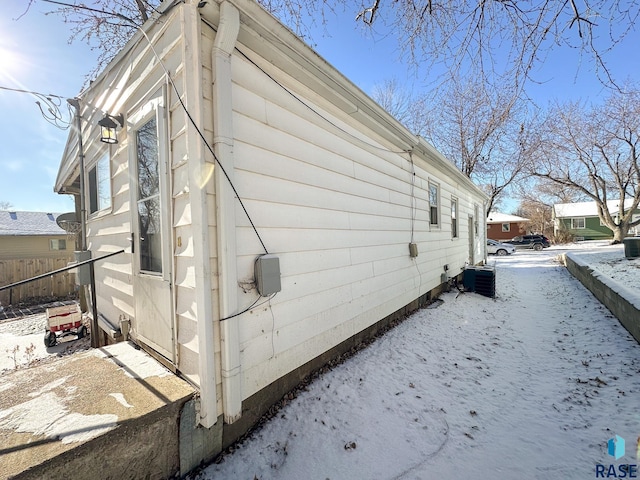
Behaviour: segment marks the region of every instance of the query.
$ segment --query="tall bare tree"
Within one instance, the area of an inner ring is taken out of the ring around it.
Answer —
[[[482,188],[490,197],[487,213],[491,210],[505,192],[520,177],[527,154],[525,148],[529,143],[525,137],[531,132],[523,125],[526,121],[525,110],[517,95],[507,88],[497,89],[479,79],[462,79],[458,77],[451,80],[444,91],[438,93],[427,103],[431,106],[424,124],[427,139],[446,156],[455,163],[462,172]]]
[[[420,136],[424,136],[426,131],[425,127],[428,120],[427,115],[427,98],[424,96],[416,96],[411,92],[402,87],[397,79],[388,79],[379,84],[374,85],[371,93],[371,97],[413,133]]]
[[[595,202],[600,220],[614,232],[613,243],[620,243],[630,228],[640,224],[640,220],[633,221],[633,212],[640,203],[640,91],[633,85],[619,91],[613,91],[603,104],[590,107],[575,102],[555,105],[549,112],[543,123],[536,129],[536,138],[532,147],[530,173],[543,180],[574,191],[580,195]]]
[[[525,116],[524,103],[509,88],[496,89],[478,79],[473,80],[456,77],[451,79],[444,90],[437,90],[430,95],[413,96],[402,88],[394,79],[374,87],[372,97],[414,133],[423,136],[448,158],[467,176],[476,182],[490,197],[487,213],[496,207],[504,193],[516,182],[520,175],[527,156],[526,147],[530,142],[525,140],[530,131],[524,128]]]
[[[640,15],[640,4],[634,0],[547,0],[540,2],[523,2],[514,0],[361,0],[360,5],[344,0],[257,0],[267,9],[304,37],[310,33],[309,24],[332,21],[328,14],[340,7],[353,13],[354,19],[371,29],[371,36],[394,36],[404,57],[415,65],[429,66],[442,65],[443,80],[471,73],[496,86],[506,85],[520,91],[550,50],[559,46],[569,46],[592,61],[599,76],[607,85],[614,82],[613,73],[607,68],[607,54],[631,32]],[[100,50],[100,67],[126,42],[137,26],[145,22],[159,7],[161,0],[94,0],[89,5],[73,0],[28,0],[28,6],[38,2],[48,2],[72,27],[72,39],[81,39]],[[186,1],[200,4],[200,0],[177,0],[164,8]]]

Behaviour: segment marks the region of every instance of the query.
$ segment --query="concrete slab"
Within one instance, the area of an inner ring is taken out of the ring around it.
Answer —
[[[0,478],[166,478],[179,473],[180,464],[178,439],[179,417],[182,406],[196,393],[193,387],[167,370],[144,352],[129,342],[125,342],[76,354],[31,368],[21,369],[5,374],[0,381]]]

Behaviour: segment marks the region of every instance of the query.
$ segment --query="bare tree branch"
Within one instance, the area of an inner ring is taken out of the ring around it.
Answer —
[[[374,4],[370,7],[364,9],[358,13],[355,19],[357,21],[361,19],[364,23],[368,25],[372,25],[375,19],[376,12],[378,11],[380,0],[375,0]]]
[[[571,189],[596,203],[601,221],[614,232],[614,242],[621,242],[629,228],[640,224],[640,220],[633,221],[632,213],[640,203],[640,178],[639,157],[640,123],[638,119],[640,99],[640,91],[633,86],[623,92],[613,91],[605,104],[588,109],[576,103],[556,105],[549,113],[546,119],[539,127],[536,142],[537,149],[531,156],[530,173],[543,181]],[[618,203],[613,212],[610,202],[614,200]]]

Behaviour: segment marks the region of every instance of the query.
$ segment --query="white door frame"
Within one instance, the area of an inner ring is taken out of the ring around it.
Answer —
[[[131,214],[133,241],[133,289],[135,316],[132,325],[132,331],[135,337],[175,364],[176,357],[175,346],[176,325],[174,311],[172,285],[171,228],[169,173],[169,146],[167,128],[166,96],[163,88],[159,88],[128,117],[130,145],[129,151],[130,167]],[[152,151],[150,164],[147,168],[145,188],[140,186],[140,173],[138,158],[138,143],[144,126],[148,135],[156,135],[148,138],[150,147],[157,145],[157,152]],[[146,209],[147,225],[145,231],[141,226],[140,209]],[[155,233],[150,233],[149,229],[155,229]],[[155,120],[155,133],[152,127]]]

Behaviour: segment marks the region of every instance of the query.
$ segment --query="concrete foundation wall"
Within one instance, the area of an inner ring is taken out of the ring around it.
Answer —
[[[129,479],[166,479],[176,476],[180,470],[180,461],[178,427],[182,402],[172,402],[148,415],[121,423],[115,430],[58,455],[11,478],[15,480],[58,479],[62,480]]]
[[[616,316],[620,322],[631,334],[640,344],[640,311],[631,292],[625,292],[626,289],[622,286],[617,284],[586,265],[581,263],[569,255],[562,255],[564,264],[570,273],[576,278],[604,305]]]

